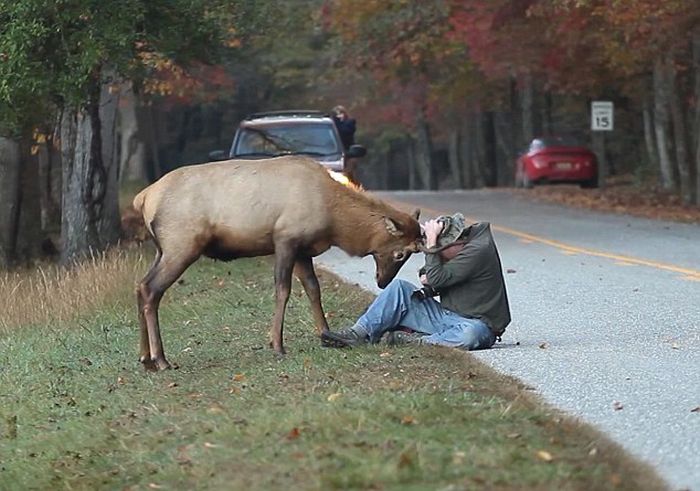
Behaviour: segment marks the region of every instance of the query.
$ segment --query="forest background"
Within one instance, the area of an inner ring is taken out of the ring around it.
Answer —
[[[630,176],[637,186],[651,185],[695,210],[700,203],[700,3],[690,0],[434,0],[422,3],[403,0],[213,0],[124,0],[117,3],[94,0],[0,0],[0,268],[10,267],[39,256],[52,256],[65,263],[109,247],[123,237],[119,190],[142,186],[178,166],[206,161],[210,150],[228,147],[239,121],[251,112],[281,109],[328,109],[342,103],[358,121],[358,139],[369,151],[358,172],[366,189],[466,189],[513,185],[515,159],[533,137],[550,134],[575,135],[595,150],[601,163],[600,183],[603,187],[620,175]],[[591,101],[612,101],[615,106],[615,129],[611,132],[590,131]]]

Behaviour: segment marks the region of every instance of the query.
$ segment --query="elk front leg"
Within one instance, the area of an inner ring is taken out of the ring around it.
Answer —
[[[276,308],[270,334],[272,348],[279,354],[285,354],[283,343],[283,330],[284,316],[291,289],[291,278],[295,260],[295,249],[290,243],[276,245],[275,252],[275,268],[274,272],[275,282],[275,292]]]
[[[314,270],[312,257],[298,258],[295,264],[294,272],[301,282],[309,299],[316,329],[319,336],[325,331],[329,330],[322,306],[321,298],[321,294],[319,282]]]

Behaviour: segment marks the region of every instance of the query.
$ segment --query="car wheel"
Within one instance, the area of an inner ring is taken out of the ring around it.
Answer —
[[[597,176],[590,179],[581,182],[580,184],[581,188],[590,189],[597,188],[598,186],[598,180]]]

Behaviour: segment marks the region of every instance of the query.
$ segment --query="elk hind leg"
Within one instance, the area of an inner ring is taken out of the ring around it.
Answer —
[[[197,259],[197,255],[176,255],[169,257],[166,253],[153,268],[153,274],[139,285],[144,303],[144,316],[146,320],[150,360],[146,361],[142,360],[146,369],[163,370],[171,367],[165,356],[160,332],[158,312],[160,302],[165,292],[193,262]]]
[[[322,307],[320,285],[313,266],[313,261],[311,257],[298,258],[295,264],[294,272],[301,282],[303,286],[310,303],[315,326],[319,337],[324,331],[328,331],[329,329]]]
[[[151,359],[147,321],[145,313],[145,298],[142,286],[145,283],[149,282],[155,273],[158,264],[162,256],[160,248],[158,247],[155,259],[150,269],[138,285],[136,289],[136,295],[137,301],[140,332],[140,353],[139,360],[147,370],[155,370],[155,366],[151,363]]]

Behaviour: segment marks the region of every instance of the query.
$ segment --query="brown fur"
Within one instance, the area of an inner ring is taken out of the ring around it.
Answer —
[[[332,179],[322,167],[312,160],[296,156],[259,161],[231,161],[184,167],[170,173],[138,194],[133,201],[134,208],[140,212],[158,250],[155,262],[136,290],[141,326],[141,362],[149,369],[163,369],[169,367],[163,351],[158,322],[158,306],[163,294],[191,264],[203,255],[223,260],[275,254],[276,308],[271,333],[271,345],[279,354],[284,352],[282,337],[284,313],[290,290],[292,271],[299,277],[310,300],[318,335],[328,328],[321,305],[319,284],[313,268],[312,258],[334,245],[355,256],[373,255],[377,269],[376,281],[381,288],[388,284],[411,254],[419,250],[421,237],[417,214],[410,216],[368,195],[346,187]]]

